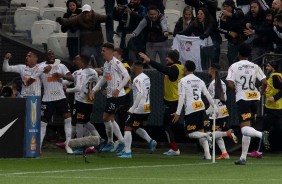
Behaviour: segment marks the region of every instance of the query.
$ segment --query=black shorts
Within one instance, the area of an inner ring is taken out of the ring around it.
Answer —
[[[74,116],[76,120],[76,123],[80,123],[85,124],[90,121],[90,120],[92,113],[93,104],[81,103],[83,102],[76,101],[75,110],[76,108],[75,113],[75,115]]]
[[[125,98],[125,96],[120,96],[122,97],[113,98],[115,97],[107,98],[106,100],[106,104],[104,112],[108,113],[109,114],[115,114],[118,108],[122,105],[123,105]]]
[[[259,103],[259,101],[257,100],[246,101],[244,100],[238,100],[240,101],[236,102],[237,106],[237,110],[239,119],[239,123],[246,122],[246,121],[250,121],[254,120],[255,116],[256,113],[257,115],[257,110]]]
[[[52,117],[55,113],[61,114],[70,113],[70,106],[69,106],[67,98],[65,98],[60,100],[54,101],[50,101],[46,102],[42,101],[41,108],[41,113],[42,119],[44,119],[48,121],[50,121]]]
[[[187,134],[200,130],[204,128],[204,119],[205,111],[203,110],[195,112],[194,112],[190,114],[186,115],[185,115],[184,119],[184,123],[185,133]]]
[[[216,131],[221,130],[226,130],[227,126],[227,121],[228,117],[222,117],[224,118],[220,118],[216,119],[216,123],[215,121],[216,126],[215,129]],[[204,123],[205,131],[210,132],[208,131],[213,131],[213,120],[211,119],[207,120]]]
[[[135,129],[138,129],[141,125],[141,128],[143,124],[142,123],[147,120],[150,114],[148,113],[146,114],[132,114],[128,116],[128,118],[125,123],[125,126],[131,127]]]

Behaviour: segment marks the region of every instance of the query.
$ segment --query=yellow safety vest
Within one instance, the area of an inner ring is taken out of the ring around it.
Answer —
[[[184,69],[182,65],[180,64],[173,64],[178,68],[179,72],[177,80],[173,81],[170,81],[168,76],[166,75],[165,74],[164,81],[164,99],[168,101],[177,101],[179,97],[178,92],[178,83],[181,78],[183,78],[184,74]]]
[[[279,92],[279,89],[274,88],[273,85],[273,76],[276,75],[280,76],[282,79],[282,74],[280,73],[272,73],[269,77],[267,81],[266,97],[266,102],[265,106],[270,109],[282,109],[282,98],[281,98],[273,103],[269,102],[267,99],[268,98],[273,96]]]

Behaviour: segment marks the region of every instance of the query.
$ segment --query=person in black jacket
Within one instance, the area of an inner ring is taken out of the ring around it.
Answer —
[[[225,35],[225,37],[228,41],[228,44],[227,57],[230,65],[234,63],[238,55],[238,53],[239,45],[243,43],[245,39],[243,32],[245,25],[244,13],[243,12],[240,8],[236,8],[235,4],[233,0],[225,0],[222,5],[223,9],[220,16],[219,17],[218,24],[218,28],[221,33]]]
[[[212,42],[213,43],[208,43],[208,45],[212,45],[214,46],[208,47],[203,47],[201,51],[201,62],[202,68],[203,70],[207,70],[210,64],[210,62],[213,63],[218,63],[219,61],[221,38],[217,29],[215,20],[210,15],[207,9],[202,7],[198,10],[197,14],[197,18],[188,26],[186,30],[182,31],[179,33],[180,35],[193,36],[198,36],[203,40],[209,37],[210,35]]]
[[[66,31],[68,35],[67,40],[67,46],[69,53],[69,57],[70,61],[74,61],[73,60],[79,53],[79,41],[78,39],[79,35],[78,35],[79,33],[76,28],[75,26],[61,26],[61,31],[65,33]],[[81,9],[79,9],[79,6],[76,0],[68,0],[66,3],[67,11],[64,15],[63,18],[69,18],[80,14],[81,13]]]
[[[188,26],[192,23],[195,18],[193,14],[193,8],[190,6],[186,6],[183,10],[183,16],[179,18],[180,19],[176,22],[173,34],[174,38],[175,36],[175,35],[184,30],[187,29]]]
[[[208,10],[210,14],[214,19],[215,21],[216,19],[216,14],[218,3],[218,1],[216,0],[185,0],[185,2],[187,5],[195,7],[197,13],[198,11],[201,7],[203,7],[207,9],[208,9]]]

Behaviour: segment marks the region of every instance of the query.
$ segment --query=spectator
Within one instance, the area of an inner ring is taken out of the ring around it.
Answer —
[[[65,33],[66,31],[68,36],[67,39],[67,45],[69,53],[69,58],[71,62],[79,52],[79,44],[78,40],[79,32],[78,32],[76,27],[74,26],[61,26],[61,31]],[[68,18],[79,15],[81,13],[81,9],[79,9],[79,6],[76,0],[68,0],[66,3],[67,11],[64,15],[63,18]]]
[[[246,24],[244,31],[244,34],[248,37],[248,41],[247,39],[246,42],[252,44],[253,50],[252,48],[251,58],[249,59],[253,60],[265,53],[264,46],[265,45],[262,45],[261,39],[260,39],[258,34],[256,34],[255,30],[254,32],[255,28],[259,28],[261,26],[265,19],[265,13],[257,0],[255,0],[251,2],[249,11],[248,12],[245,16],[245,20]]]
[[[129,2],[126,0],[104,0],[105,4],[105,10],[107,15],[110,14],[112,14],[114,9],[115,3],[115,1],[117,5],[125,5]],[[114,31],[113,20],[110,20],[109,23],[108,29],[106,30],[107,40],[109,42],[113,43],[113,37]]]
[[[219,61],[220,47],[221,41],[222,41],[218,31],[217,32],[215,20],[211,17],[207,9],[202,7],[198,10],[197,14],[197,18],[187,27],[187,29],[179,33],[180,34],[188,36],[198,36],[202,39],[206,39],[206,38],[210,37],[213,43],[207,43],[213,45],[212,47],[203,47],[201,51],[201,62],[202,68],[203,70],[207,70],[210,64],[210,60],[213,63],[218,63]]]
[[[224,34],[228,41],[228,47],[227,56],[229,63],[230,66],[238,56],[238,51],[239,45],[243,42],[245,38],[243,34],[243,32],[245,25],[244,14],[240,8],[236,8],[235,4],[233,0],[227,0],[222,3],[223,8],[222,12],[219,18],[218,25],[220,32]]]
[[[124,51],[123,56],[123,58],[128,59],[130,54],[131,58],[132,58],[132,52],[133,52],[135,56],[135,50],[141,50],[144,45],[144,43],[139,41],[144,39],[144,34],[140,34],[137,39],[133,39],[129,42],[134,42],[127,45],[126,44],[126,36],[128,33],[132,33],[136,28],[142,19],[145,17],[146,13],[146,8],[140,4],[140,0],[131,0],[129,4],[121,6],[121,5],[116,6],[113,12],[113,14],[114,20],[119,21],[119,30],[121,33],[121,39],[120,48]]]
[[[277,15],[282,13],[282,1],[280,0],[273,0],[272,4],[272,8],[274,11],[276,16]]]
[[[209,11],[210,15],[214,18],[215,21],[216,19],[216,14],[218,2],[217,0],[185,0],[185,3],[188,5],[195,7],[196,12],[198,12],[198,11],[201,7],[205,7]]]
[[[282,14],[279,14],[274,17],[274,21],[273,23],[274,27],[273,29],[276,34],[274,34],[275,38],[274,37],[274,42],[276,45],[276,47],[274,51],[275,54],[282,54]]]
[[[140,22],[137,28],[133,31],[132,36],[135,37],[139,35],[142,31],[144,31],[146,36],[147,41],[146,46],[146,53],[152,60],[156,60],[156,56],[158,53],[161,62],[164,66],[165,64],[165,60],[169,46],[167,40],[169,35],[168,30],[167,21],[164,15],[160,13],[160,11],[154,6],[152,6],[148,8],[148,13],[146,17]]]
[[[193,8],[190,6],[186,6],[183,10],[183,17],[180,17],[178,21],[176,22],[175,27],[173,34],[174,38],[175,36],[175,35],[184,30],[187,29],[188,26],[192,23],[195,18],[193,14]]]
[[[102,45],[104,41],[102,32],[101,23],[106,22],[106,24],[111,21],[112,17],[111,15],[102,15],[97,13],[92,10],[90,5],[86,4],[82,7],[82,13],[77,16],[72,17],[68,18],[63,18],[59,17],[55,20],[58,22],[62,25],[65,26],[76,26],[80,31],[80,36],[81,54],[84,55],[94,58],[98,67],[100,67],[104,64],[102,64],[101,51]]]

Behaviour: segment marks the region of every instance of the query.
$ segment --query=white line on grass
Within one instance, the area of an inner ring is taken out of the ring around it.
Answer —
[[[64,170],[51,170],[45,171],[21,172],[5,173],[0,173],[0,176],[13,176],[20,175],[39,174],[48,174],[59,173],[76,172],[95,171],[113,170],[120,169],[130,169],[149,168],[153,168],[170,167],[189,166],[194,166],[209,165],[214,164],[210,162],[208,163],[204,163],[186,164],[178,164],[160,165],[146,165],[134,166],[116,167],[108,167],[100,168],[86,169],[82,169]],[[281,163],[248,163],[248,165],[281,165]],[[219,163],[222,164],[228,164],[226,163]],[[229,162],[228,165],[230,164]]]
[[[70,176],[56,176],[52,175],[36,176],[36,175],[31,177],[36,178],[40,178],[59,179],[84,179],[92,179],[113,180],[138,180],[136,181],[145,180],[156,180],[160,181],[161,180],[168,181],[172,180],[170,181],[219,181],[217,182],[224,181],[246,181],[244,180],[255,182],[273,182],[282,181],[282,179],[276,178],[255,179],[249,178],[204,178],[191,178],[189,175],[189,178],[162,178],[164,177],[156,178],[151,178],[145,177],[147,178],[127,177],[98,177],[92,176],[94,177],[85,176],[87,177],[79,176],[74,176],[76,177]],[[30,178],[30,176],[22,175],[11,175],[8,177],[26,178]]]
[[[14,175],[20,175],[37,174],[42,174],[59,173],[76,172],[93,171],[102,171],[107,170],[124,169],[133,169],[146,168],[150,168],[167,167],[171,167],[186,166],[190,166],[205,165],[209,165],[213,163],[198,163],[196,164],[181,164],[175,165],[177,164],[163,165],[145,165],[135,166],[117,167],[108,167],[102,168],[88,169],[84,169],[66,170],[51,170],[47,171],[29,172],[16,172],[12,173],[0,174],[1,175],[7,175],[5,176]]]

